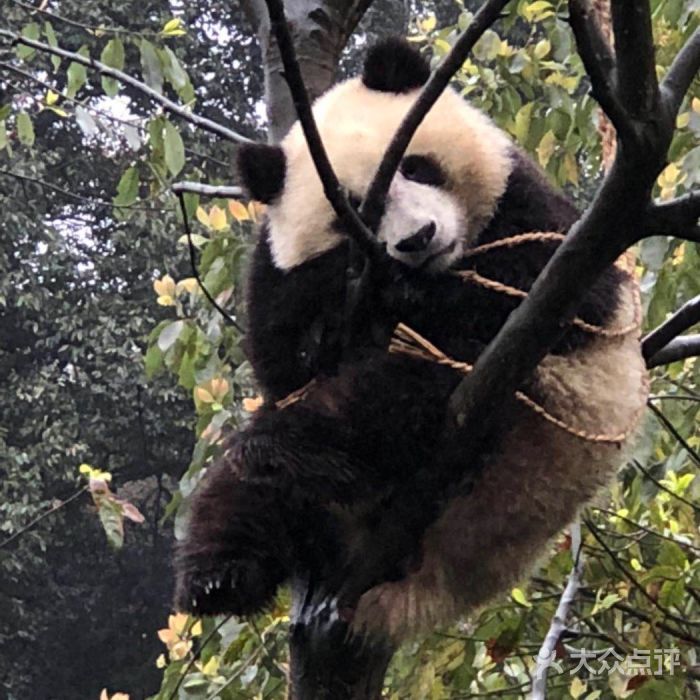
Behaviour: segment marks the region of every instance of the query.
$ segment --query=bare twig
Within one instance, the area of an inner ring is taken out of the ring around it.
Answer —
[[[652,356],[647,362],[647,367],[651,369],[658,366],[665,365],[685,359],[700,356],[700,334],[693,334],[695,335],[677,337]]]
[[[177,195],[184,193],[188,193],[197,194],[208,197],[234,198],[238,198],[243,195],[243,191],[240,187],[232,186],[225,186],[209,185],[193,182],[181,181],[173,184],[171,187],[172,192]]]
[[[700,621],[693,620],[676,615],[656,600],[627,568],[620,560],[614,551],[608,545],[603,538],[600,530],[594,525],[590,519],[584,518],[584,523],[598,543],[606,552],[616,567],[622,572],[624,576],[632,585],[650,604],[661,612],[666,618],[671,620],[680,625],[700,626]]]
[[[383,156],[379,167],[373,178],[361,208],[361,215],[371,229],[375,231],[383,215],[387,192],[405,151],[417,129],[430,109],[440,96],[452,78],[462,65],[476,43],[484,33],[497,19],[510,0],[487,0],[475,15],[473,21],[459,37],[450,51],[433,73],[421,91],[416,101],[404,118]]]
[[[650,401],[648,401],[647,404],[654,414],[667,430],[686,451],[694,462],[700,467],[700,454],[694,449],[690,445],[687,441],[678,431],[668,418],[664,414],[661,410]]]
[[[572,605],[576,598],[580,585],[583,572],[583,563],[581,549],[581,524],[577,522],[571,526],[571,547],[574,563],[555,613],[551,620],[550,626],[538,653],[531,695],[532,700],[545,700],[546,696],[548,668],[555,655],[557,644],[562,634],[567,628],[567,619]]]
[[[178,696],[178,692],[182,683],[186,678],[188,673],[199,659],[209,641],[218,633],[225,623],[231,619],[232,615],[228,615],[221,620],[199,643],[197,650],[192,655],[185,666],[182,670],[176,684],[167,699],[172,700]],[[248,667],[248,662],[241,667],[244,669]],[[188,634],[193,624],[193,622],[188,629]],[[228,682],[233,682],[230,678]]]
[[[592,510],[602,513],[621,520],[652,536],[677,544],[680,548],[688,549],[694,552],[700,553],[700,548],[692,544],[673,536],[664,534],[646,526],[628,517],[609,509],[597,507],[592,507]]]
[[[676,57],[661,84],[662,97],[667,103],[670,110],[675,113],[679,110],[682,102],[692,82],[700,70],[700,29],[696,29],[691,37]]]
[[[104,75],[112,78],[137,90],[159,104],[166,110],[203,130],[217,135],[235,143],[252,143],[252,140],[207,118],[194,114],[135,78],[117,69],[113,68],[91,58],[37,41],[6,30],[0,30],[0,35],[10,38],[14,44],[21,44],[35,49],[40,52],[58,56],[93,69]]]
[[[700,506],[685,498],[675,493],[665,486],[657,479],[651,475],[649,471],[643,467],[639,461],[633,460],[632,462],[637,469],[641,472],[646,479],[652,482],[655,486],[677,500],[687,505],[700,514]]]
[[[73,200],[93,205],[102,206],[118,209],[138,210],[152,212],[165,212],[171,210],[160,207],[148,207],[133,205],[115,205],[113,202],[93,197],[78,195],[68,190],[59,187],[55,185],[33,177],[2,169],[0,169],[0,175],[4,175],[25,182],[30,182],[44,188],[58,193]]]
[[[674,339],[694,325],[700,322],[700,295],[688,301],[665,322],[645,336],[642,341],[642,354],[648,363],[657,353]]]
[[[123,34],[140,37],[151,36],[157,36],[159,32],[150,31],[138,32],[118,27],[109,27],[89,25],[52,12],[47,10],[42,7],[36,6],[17,0],[11,0],[14,4],[31,13],[37,13],[54,20],[83,30],[93,35],[97,32],[108,34]]]
[[[31,529],[44,519],[66,506],[78,498],[82,494],[88,490],[89,486],[86,485],[66,499],[59,502],[51,508],[35,518],[26,525],[14,533],[9,537],[0,543],[0,549],[5,547]]]
[[[381,249],[372,232],[351,205],[332,167],[313,116],[311,105],[298,62],[292,39],[287,24],[282,0],[265,0],[270,17],[271,27],[276,39],[285,70],[284,74],[292,96],[294,104],[311,156],[324,189],[324,194],[338,216],[344,223],[348,233],[368,256],[375,257]]]
[[[209,291],[204,284],[199,274],[196,261],[196,250],[192,239],[192,235],[184,197],[184,191],[176,192],[179,201],[188,243],[190,262],[192,273],[204,295],[215,309],[216,309],[226,322],[241,333],[246,332],[238,323],[226,310],[222,308]]]

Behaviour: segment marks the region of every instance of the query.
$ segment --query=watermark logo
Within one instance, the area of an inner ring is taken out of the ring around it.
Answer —
[[[616,673],[626,676],[651,676],[674,675],[676,669],[681,667],[680,651],[676,648],[662,649],[635,649],[627,656],[621,655],[612,647],[594,650],[588,649],[570,649],[569,658],[577,664],[569,672],[572,677],[584,673],[590,676],[610,675]],[[556,658],[554,650],[548,657],[539,655],[535,658],[538,663],[538,678],[542,675],[547,668],[553,668],[560,674],[564,672],[562,661]]]

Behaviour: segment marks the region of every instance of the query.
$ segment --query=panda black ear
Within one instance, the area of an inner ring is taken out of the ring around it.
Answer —
[[[251,197],[263,203],[268,204],[274,200],[283,190],[286,173],[286,157],[282,147],[263,144],[250,144],[239,147],[237,158],[237,167],[243,185],[248,191]]]
[[[420,87],[427,81],[430,75],[430,66],[424,57],[404,39],[393,37],[382,41],[370,49],[365,60],[362,78],[362,82],[368,89],[393,93],[405,93]]]

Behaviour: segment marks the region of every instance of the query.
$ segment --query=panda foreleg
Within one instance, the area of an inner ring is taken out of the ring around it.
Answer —
[[[257,612],[272,600],[278,586],[289,577],[292,564],[290,528],[292,521],[278,492],[262,485],[245,483],[238,479],[228,464],[221,462],[210,468],[192,498],[190,521],[185,538],[177,547],[175,561],[176,578],[175,607],[179,610],[200,614],[225,614],[247,615]]]

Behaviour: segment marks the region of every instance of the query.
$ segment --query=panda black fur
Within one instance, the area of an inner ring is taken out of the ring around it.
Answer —
[[[310,570],[322,577],[361,556],[379,512],[421,474],[433,469],[448,398],[462,377],[450,367],[387,353],[391,329],[401,320],[450,356],[472,363],[520,301],[455,277],[454,270],[465,268],[519,289],[528,289],[554,251],[552,242],[531,243],[472,258],[465,254],[471,247],[528,231],[566,232],[578,216],[574,206],[496,126],[448,89],[419,127],[389,194],[386,213],[378,233],[402,272],[377,290],[364,314],[364,329],[349,348],[345,342],[347,275],[355,254],[326,201],[298,123],[279,146],[242,147],[239,160],[242,179],[254,197],[268,204],[267,218],[252,260],[248,305],[250,358],[267,403],[244,430],[226,440],[222,457],[211,466],[193,497],[189,531],[178,549],[176,606],[199,613],[252,614],[270,601],[278,586],[298,571]],[[572,436],[513,400],[478,465],[464,455],[464,473],[479,469],[482,474],[472,492],[462,494],[458,484],[436,511],[433,523],[415,542],[411,556],[361,597],[354,611],[354,629],[384,632],[398,638],[445,621],[486,601],[525,572],[544,545],[609,478],[621,458],[620,446],[588,442]],[[357,197],[362,197],[390,139],[430,71],[410,46],[392,39],[369,53],[362,78],[339,84],[313,106],[317,124],[340,182]],[[604,339],[571,326],[524,389],[550,412],[584,431],[631,429],[645,401],[645,372],[636,335]],[[622,326],[635,321],[635,290],[624,273],[611,267],[588,294],[577,315],[592,325]],[[313,381],[301,400],[278,410],[274,403]],[[415,507],[433,507],[414,493]]]

